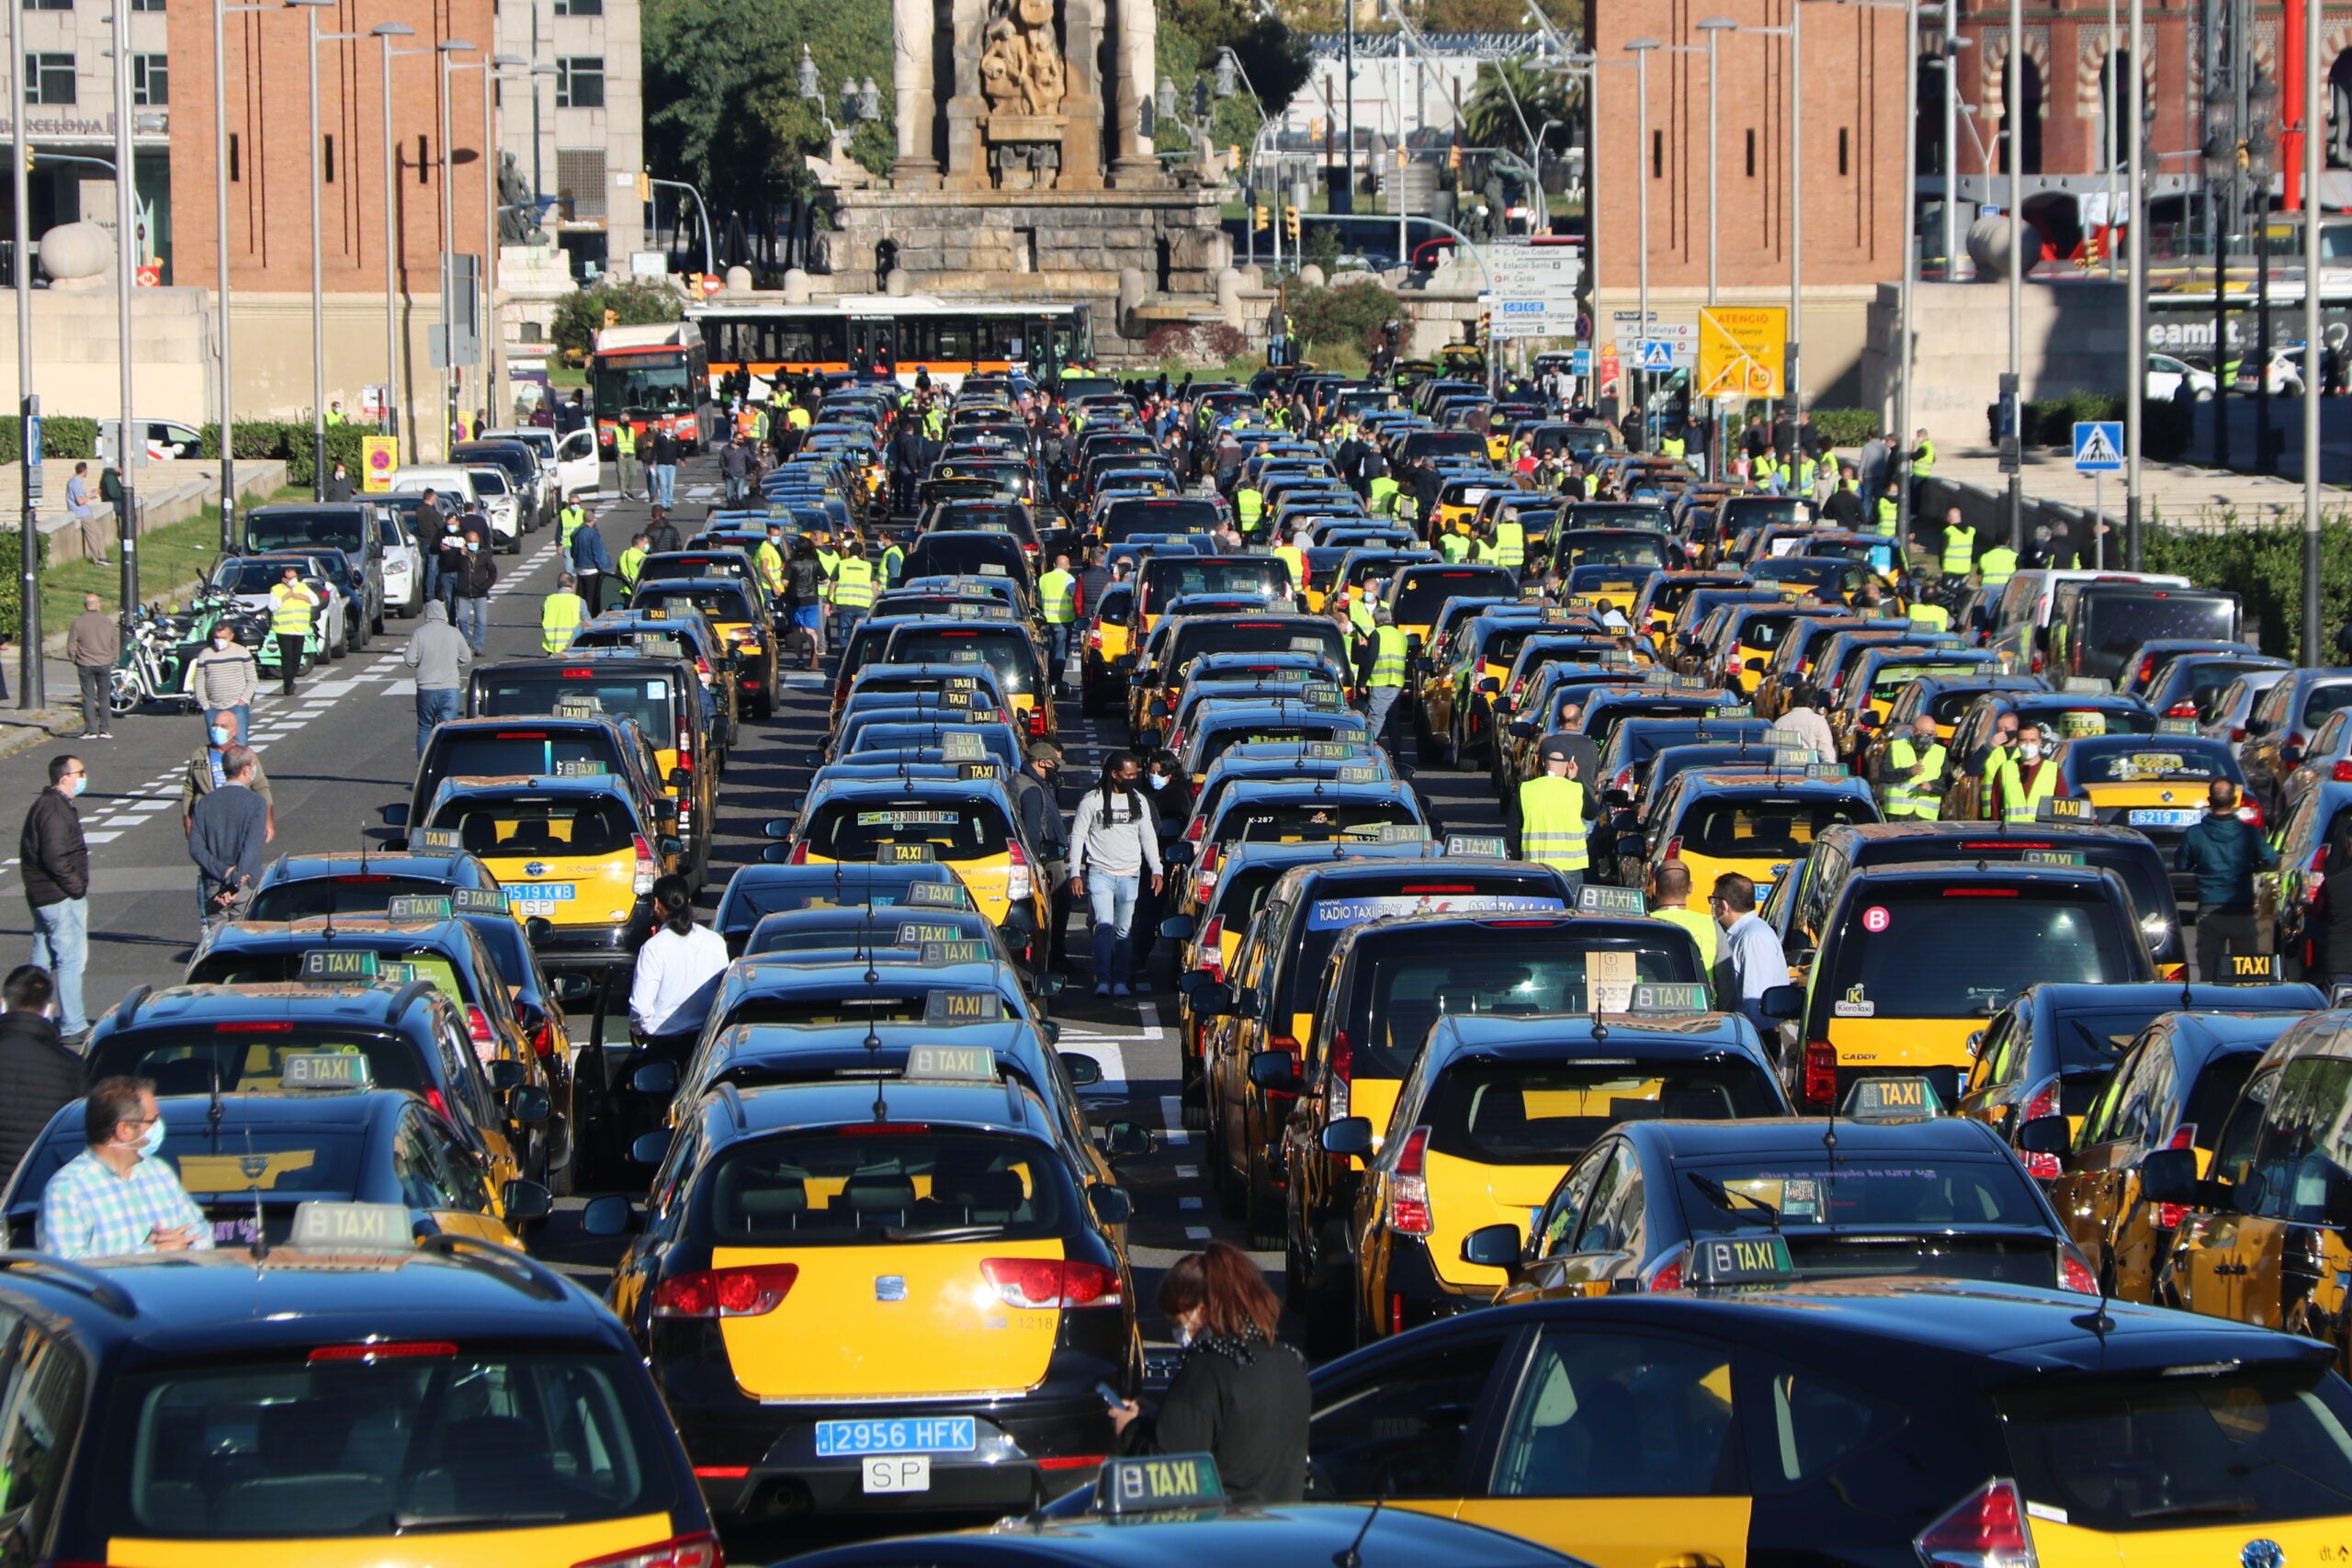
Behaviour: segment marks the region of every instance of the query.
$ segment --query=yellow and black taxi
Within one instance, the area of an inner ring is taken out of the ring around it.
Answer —
[[[1667,863],[1679,861],[1689,872],[1691,887],[1704,895],[1721,875],[1736,873],[1750,878],[1761,897],[1796,863],[1809,855],[1818,836],[1830,828],[1879,822],[1879,807],[1868,785],[1840,764],[1808,763],[1782,772],[1689,770],[1678,774],[1647,804],[1642,846],[1647,873],[1652,875]]]
[[[691,606],[705,615],[736,655],[735,676],[739,704],[756,720],[773,717],[780,673],[778,636],[762,588],[729,576],[642,579],[631,593],[630,607],[638,615],[654,615],[674,605]]]
[[[446,835],[431,834],[428,841],[403,852],[361,850],[283,855],[267,864],[247,906],[246,918],[257,920],[289,920],[334,915],[384,915],[395,897],[447,897],[463,912],[508,913],[511,906],[496,877],[482,859]]]
[[[1046,660],[1030,628],[1017,622],[915,620],[901,625],[891,635],[880,656],[888,663],[986,664],[991,669],[1014,714],[1014,721],[1027,739],[1054,739],[1057,729]]]
[[[859,704],[894,696],[909,696],[944,708],[960,705],[969,710],[988,710],[1010,723],[1011,705],[992,668],[984,663],[954,665],[921,663],[899,664],[871,661],[836,685],[828,729],[838,728],[844,714]]]
[[[1408,565],[1397,571],[1382,593],[1382,602],[1390,607],[1393,624],[1407,635],[1408,654],[1418,656],[1428,642],[1439,611],[1448,600],[1470,596],[1488,596],[1503,602],[1514,599],[1519,592],[1519,570],[1496,565],[1442,562]]]
[[[2160,720],[2155,735],[2107,735],[2065,740],[2055,750],[2057,799],[2084,801],[2098,822],[2124,826],[2147,837],[2169,862],[2190,827],[2204,819],[2211,784],[2222,780],[2244,788],[2245,775],[2226,742],[2201,735],[2177,733],[2168,728],[2186,721]],[[2194,896],[2194,874],[2175,870],[2175,891],[2184,897]],[[2263,826],[2262,809],[2246,795],[2239,815],[2257,828]]]
[[[842,781],[812,794],[804,807],[791,846],[791,864],[937,863],[948,864],[979,907],[1018,949],[1043,930],[1038,851],[1026,843],[1006,787],[992,771],[988,776],[949,781]]]
[[[1350,683],[1351,674],[1321,655],[1300,652],[1249,656],[1203,656],[1182,677],[1162,689],[1167,694],[1149,701],[1145,706],[1159,732],[1180,732],[1188,726],[1198,705],[1212,700],[1244,700],[1301,695],[1309,684],[1343,689]],[[1134,736],[1137,745],[1148,745],[1154,731],[1147,730]]]
[[[1347,1230],[1353,1276],[1348,1323],[1331,1327],[1361,1343],[1490,1303],[1507,1280],[1504,1270],[1465,1260],[1462,1247],[1470,1233],[1496,1224],[1532,1226],[1572,1163],[1614,1125],[1634,1119],[1662,1118],[1679,1122],[1784,1116],[1791,1111],[1752,1027],[1736,1015],[1714,1014],[1704,985],[1637,986],[1623,1016],[1526,1017],[1447,1015],[1433,1026],[1400,1090],[1380,1154],[1372,1157],[1374,1126],[1354,1116],[1329,1123],[1322,1135],[1325,1150],[1369,1159]]]
[[[1893,739],[1911,737],[1916,720],[1924,715],[1936,724],[1938,739],[1950,749],[1964,720],[1982,698],[2040,694],[2049,690],[2042,677],[1996,672],[1944,677],[1922,676],[1904,687],[1889,708],[1883,722],[1856,739],[1853,761],[1857,773],[1884,787],[1888,745]],[[1948,776],[1957,772],[1957,760],[1948,760],[1945,772]]]
[[[1191,728],[1170,735],[1167,745],[1179,755],[1182,766],[1194,789],[1202,785],[1216,761],[1236,745],[1274,743],[1294,745],[1368,744],[1376,739],[1369,734],[1363,715],[1341,705],[1339,690],[1307,685],[1299,698],[1222,700],[1207,704],[1198,710]]]
[[[1152,703],[1170,687],[1181,686],[1189,666],[1204,656],[1225,653],[1291,653],[1320,657],[1341,670],[1352,670],[1353,659],[1346,637],[1328,618],[1271,612],[1173,617],[1142,645],[1127,697],[1131,728],[1143,732],[1153,728]]]
[[[1089,716],[1108,714],[1122,705],[1135,646],[1135,590],[1131,584],[1123,581],[1105,584],[1091,604],[1081,606],[1086,621],[1081,645],[1081,712]]]
[[[755,1518],[797,1512],[1025,1507],[1090,1478],[1114,1444],[1109,1412],[1097,1382],[1132,1396],[1143,1370],[1131,1279],[1112,1229],[1126,1223],[1132,1203],[1117,1186],[1082,1188],[1063,1122],[983,1049],[941,1044],[913,1048],[898,1076],[741,1090],[724,1086],[684,1111],[652,1182],[641,1234],[616,1269],[610,1300],[644,1350],[716,1512]],[[599,1200],[584,1219],[592,1234],[631,1228],[627,1200]]]
[[[2352,1362],[2352,1185],[2341,1134],[2352,1099],[2352,1014],[2335,1010],[2308,1014],[2281,1032],[2249,1073],[2207,1163],[2192,1148],[2152,1150],[2140,1160],[2141,1197],[2146,1203],[2179,1205],[2185,1212],[2155,1281],[2156,1303],[2318,1338],[2332,1347],[2339,1371]]]
[[[1996,668],[1996,657],[1981,649],[1941,649],[1924,651],[1899,646],[1864,650],[1847,671],[1827,716],[1842,753],[1850,758],[1867,737],[1883,729],[1890,709],[1912,682],[1924,678],[1948,679]]]
[[[1791,624],[1765,669],[1752,696],[1759,715],[1773,718],[1786,711],[1796,688],[1813,682],[1817,659],[1838,634],[1849,631],[1883,629],[1885,624],[1850,615],[1803,619]]]
[[[859,904],[852,907],[807,908],[762,916],[745,941],[743,955],[788,954],[804,963],[815,953],[845,956],[891,951],[916,956],[924,942],[977,941],[985,943],[1009,963],[1012,956],[1001,949],[1001,932],[986,916],[970,908],[944,908],[922,910],[919,920]]]
[[[447,1234],[417,1245],[400,1204],[310,1202],[297,1209],[289,1245],[74,1262],[14,1252],[0,1269],[0,1302],[14,1320],[19,1377],[6,1432],[25,1483],[12,1508],[17,1550],[29,1562],[196,1567],[228,1562],[282,1568],[469,1568],[530,1562],[716,1568],[721,1558],[707,1506],[651,1378],[621,1325],[561,1274],[509,1248]]]
[[[690,660],[659,660],[630,652],[582,650],[555,660],[535,660],[475,668],[469,678],[468,712],[472,716],[517,717],[582,712],[627,718],[653,747],[654,773],[675,807],[673,834],[684,841],[688,877],[698,886],[708,872],[719,775],[718,747],[703,714],[699,680]]]
[[[1926,1275],[2093,1292],[2096,1283],[2045,1198],[1987,1126],[1939,1116],[1933,1089],[1917,1078],[1864,1085],[1838,1121],[1788,1118],[1749,1122],[1619,1120],[1584,1152],[1535,1212],[1526,1233],[1508,1220],[1464,1240],[1464,1254],[1505,1270],[1501,1301],[1694,1289],[1707,1286],[1713,1240],[1780,1243],[1787,1278]]]
[[[598,776],[624,781],[646,817],[667,821],[674,810],[650,738],[628,720],[576,711],[565,716],[448,720],[435,727],[427,740],[407,803],[382,807],[383,821],[401,833],[391,847],[407,849],[406,830],[424,826],[441,783],[450,779]]]
[[[386,1204],[406,1210],[409,1231],[417,1238],[447,1234],[522,1249],[517,1228],[549,1213],[553,1200],[546,1188],[528,1181],[492,1182],[487,1162],[456,1127],[413,1091],[372,1088],[368,1057],[355,1051],[282,1054],[277,1090],[159,1097],[157,1106],[166,1130],[161,1153],[206,1216],[216,1247],[282,1246],[289,1237],[299,1204],[314,1201]],[[55,1114],[16,1170],[4,1202],[13,1245],[30,1247],[43,1191],[51,1177],[87,1147],[85,1107],[78,1099]]]
[[[2315,987],[2302,984],[2208,984],[2079,985],[2049,983],[2030,986],[1996,1016],[1971,1046],[1973,1059],[1954,1111],[1989,1124],[2018,1150],[2030,1175],[2046,1182],[2060,1177],[2062,1151],[2071,1147],[2090,1107],[2108,1084],[2124,1053],[2150,1022],[2162,1014],[2219,1010],[2252,1014],[2279,1012],[2296,1015],[2323,1009],[2326,1000]]]
[[[1545,628],[1541,610],[1533,607],[1492,606],[1460,623],[1427,660],[1418,689],[1416,706],[1421,754],[1443,765],[1457,766],[1492,746],[1497,702],[1522,645]]]
[[[1665,570],[1645,580],[1627,615],[1636,635],[1647,637],[1657,649],[1671,651],[1668,635],[1682,606],[1691,594],[1702,589],[1741,589],[1747,586],[1745,576],[1735,570]]]
[[[2140,1189],[2140,1164],[2158,1150],[2188,1150],[2194,1177],[2206,1177],[2226,1119],[2261,1056],[2301,1013],[2211,1011],[2162,1013],[2130,1043],[2085,1115],[2048,1195],[2106,1292],[2132,1302],[2154,1302],[2155,1280],[2188,1209],[2181,1203],[2148,1201]]]
[[[2095,1314],[2085,1296],[1988,1280],[1834,1279],[1789,1282],[1760,1213],[1736,1201],[1705,1249],[1707,1289],[1531,1303],[1459,1317],[1317,1370],[1309,1438],[1309,1497],[1355,1498],[1488,1526],[1570,1551],[1600,1568],[1698,1562],[1738,1568],[1800,1557],[1838,1567],[1971,1568],[1987,1562],[2060,1568],[2312,1555],[2333,1549],[2352,1481],[2352,1395],[2311,1343],[2116,1303]],[[1898,1154],[1875,1162],[1915,1172],[1919,1164]],[[1729,1140],[1736,1129],[1706,1126],[1689,1133]]]
[[[2135,901],[2120,877],[2098,866],[1984,860],[1872,864],[1853,869],[1836,890],[1803,987],[1774,987],[1760,998],[1766,1016],[1793,1020],[1796,1029],[1781,1054],[1793,1101],[1826,1111],[1843,1101],[1858,1080],[1875,1077],[1924,1077],[1944,1105],[1954,1101],[1970,1062],[1969,1040],[1997,1010],[2027,987],[2037,983],[2111,984],[2155,979]]]
[[[1736,603],[1719,605],[1708,620],[1693,633],[1697,642],[1682,650],[1679,667],[1688,673],[1719,675],[1723,684],[1745,697],[1754,697],[1773,653],[1795,621],[1827,618],[1839,614],[1829,607],[1783,602],[1780,604]]]
[[[1991,689],[1982,692],[1958,714],[1949,737],[1949,779],[1941,808],[1947,817],[1986,817],[1997,809],[1985,786],[1986,774],[2014,755],[2007,752],[1996,760],[1996,744],[2030,722],[2041,729],[2048,744],[2064,739],[2155,734],[2158,719],[2143,701],[2109,693]],[[2194,725],[2174,724],[2166,733],[2196,734]],[[2041,677],[2010,676],[2010,681],[2040,681]]]
[[[1326,964],[1303,1061],[1296,1067],[1278,1056],[1252,1069],[1259,1087],[1296,1096],[1279,1139],[1286,1201],[1287,1292],[1311,1321],[1331,1321],[1328,1303],[1351,1290],[1354,1277],[1349,1231],[1365,1167],[1385,1148],[1377,1135],[1368,1150],[1328,1148],[1324,1134],[1332,1124],[1360,1116],[1376,1133],[1389,1129],[1401,1090],[1432,1027],[1448,1015],[1477,1013],[1513,1015],[1624,1011],[1639,983],[1698,984],[1705,979],[1699,950],[1687,930],[1641,914],[1495,911],[1434,916],[1379,916],[1343,931]],[[1638,896],[1594,887],[1579,894],[1579,908],[1631,909]]]
[[[94,1025],[87,1054],[89,1080],[121,1075],[152,1079],[162,1097],[257,1094],[283,1090],[289,1075],[322,1078],[338,1059],[357,1059],[371,1086],[413,1093],[451,1127],[496,1187],[539,1173],[524,1169],[525,1130],[544,1123],[550,1109],[547,1091],[512,1063],[480,1061],[468,1038],[463,1014],[438,988],[425,981],[355,980],[136,987]],[[286,1066],[294,1057],[316,1058],[301,1070]],[[190,1132],[206,1119],[200,1115],[180,1125]]]
[[[462,847],[492,867],[518,918],[546,923],[534,929],[534,946],[546,953],[619,953],[634,951],[653,930],[651,894],[655,879],[671,872],[685,874],[690,886],[699,886],[681,840],[642,811],[642,805],[622,783],[606,775],[580,773],[565,777],[454,778],[442,781],[422,823],[425,829],[456,833]]]

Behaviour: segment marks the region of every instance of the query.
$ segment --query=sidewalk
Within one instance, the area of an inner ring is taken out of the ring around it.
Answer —
[[[2300,479],[2228,472],[2180,463],[2143,463],[2143,521],[2185,528],[2300,525],[2304,497]],[[2082,516],[2091,513],[2095,499],[2112,525],[2120,526],[2125,511],[2125,488],[2121,473],[2104,476],[2102,481],[2077,472],[2065,450],[2030,448],[2024,456],[2020,479],[2029,508],[2038,502]],[[2007,476],[2000,471],[1996,453],[1988,447],[1939,452],[1934,479],[1957,486],[1965,486],[2006,505]],[[2323,489],[2323,509],[2352,509],[2352,491],[2330,485]],[[2251,453],[2251,425],[2242,451]]]
[[[141,534],[192,517],[220,498],[220,464],[215,460],[187,459],[151,462],[137,471]],[[50,459],[43,462],[40,526],[48,542],[49,564],[85,559],[81,533],[64,511],[65,486],[74,470],[74,459]],[[234,469],[241,504],[266,499],[287,485],[288,466],[283,460],[241,459]],[[21,506],[22,484],[19,464],[0,464],[0,516],[11,528]]]

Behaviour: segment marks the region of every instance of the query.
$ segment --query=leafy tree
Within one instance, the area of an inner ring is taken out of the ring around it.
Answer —
[[[1514,62],[1491,62],[1480,71],[1474,91],[1464,107],[1464,125],[1473,146],[1507,148],[1524,155],[1529,134],[1541,132],[1547,151],[1561,152],[1569,146],[1575,123],[1581,115],[1581,91],[1561,73],[1532,71]]]
[[[594,333],[605,325],[605,311],[613,310],[618,324],[650,324],[680,320],[684,303],[676,288],[667,283],[649,279],[610,282],[566,296],[559,304],[550,327],[559,349],[583,355],[593,344]]]

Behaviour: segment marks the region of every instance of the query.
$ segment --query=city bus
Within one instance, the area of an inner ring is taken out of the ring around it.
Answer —
[[[624,418],[634,427],[640,445],[655,428],[665,428],[691,452],[703,447],[703,406],[710,397],[709,369],[703,334],[693,320],[663,323],[606,327],[597,332],[588,367],[598,447],[603,458],[614,457],[616,429]]]
[[[953,389],[966,375],[1023,370],[1044,380],[1072,366],[1091,365],[1093,354],[1088,305],[1081,303],[1001,302],[876,294],[847,297],[820,305],[723,300],[688,307],[688,317],[707,344],[711,394],[718,397],[722,382],[741,372],[749,377],[749,396],[765,399],[779,377],[871,372],[888,365],[901,383],[911,387],[918,370],[927,370],[933,382]]]

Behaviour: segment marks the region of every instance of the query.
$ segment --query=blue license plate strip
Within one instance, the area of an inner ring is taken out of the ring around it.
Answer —
[[[970,1452],[977,1449],[976,1418],[967,1416],[865,1420],[828,1420],[816,1423],[816,1452],[820,1458],[899,1453],[944,1452]]]

